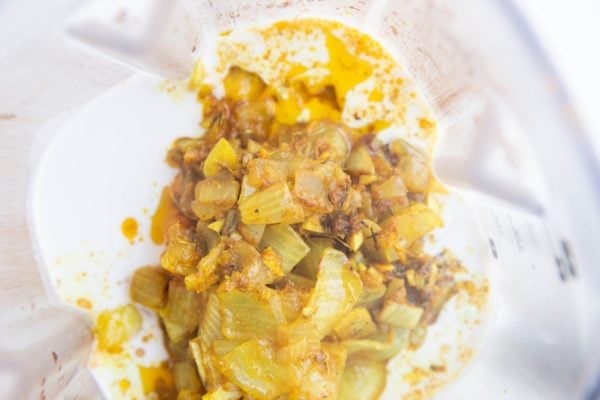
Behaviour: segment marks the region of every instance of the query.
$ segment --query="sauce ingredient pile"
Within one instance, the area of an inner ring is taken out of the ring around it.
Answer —
[[[464,268],[447,252],[430,256],[423,251],[423,237],[444,223],[427,201],[437,185],[431,173],[429,156],[399,137],[385,145],[376,138],[376,123],[354,129],[340,120],[347,92],[370,74],[368,63],[354,63],[348,54],[329,62],[356,69],[355,81],[341,80],[333,73],[317,84],[291,83],[287,92],[266,83],[259,75],[237,66],[230,67],[223,81],[224,96],[217,98],[210,87],[193,75],[191,84],[203,106],[203,137],[177,139],[168,153],[168,163],[179,171],[166,193],[163,224],[166,247],[157,266],[138,268],[131,281],[131,299],[155,311],[163,323],[175,388],[160,395],[180,399],[377,399],[386,384],[386,362],[402,351],[418,348],[446,302],[462,287],[453,276]],[[340,47],[332,34],[327,40]]]

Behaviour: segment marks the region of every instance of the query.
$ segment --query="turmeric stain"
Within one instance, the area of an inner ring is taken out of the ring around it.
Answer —
[[[122,222],[121,226],[121,230],[123,234],[132,244],[134,243],[134,239],[136,236],[138,232],[138,222],[132,217],[128,217]]]
[[[151,222],[150,236],[152,241],[156,244],[161,244],[165,242],[166,233],[170,226],[179,221],[183,227],[187,227],[191,226],[191,221],[184,216],[179,210],[173,200],[171,189],[168,185],[163,190],[157,207],[152,217]]]
[[[81,308],[88,310],[89,310],[92,308],[92,304],[88,299],[84,298],[78,298],[76,302],[76,305]]]
[[[326,46],[329,52],[329,61],[326,68],[331,71],[326,83],[332,85],[335,89],[336,95],[342,108],[345,101],[346,94],[354,87],[368,78],[372,73],[373,68],[370,63],[351,53],[348,49],[346,45],[342,40],[326,31]]]
[[[414,368],[412,371],[404,375],[404,380],[410,384],[413,385],[417,384],[425,378],[427,377],[427,374],[422,369],[418,368]]]
[[[131,384],[129,380],[126,379],[122,379],[118,382],[121,392],[125,392],[130,388]]]
[[[166,363],[163,363],[156,367],[146,367],[138,366],[140,379],[142,383],[142,388],[145,395],[147,395],[152,392],[165,394],[171,392],[173,389],[173,377]]]
[[[281,71],[282,84],[274,88],[268,87],[267,92],[272,91],[275,99],[275,120],[280,123],[289,125],[310,120],[328,119],[335,121],[340,120],[348,92],[373,75],[374,66],[362,56],[369,56],[379,48],[368,38],[360,38],[366,35],[356,32],[345,32],[350,35],[353,46],[349,47],[343,38],[330,32],[336,28],[340,29],[341,25],[329,21],[311,20],[302,22],[294,21],[281,21],[268,28],[259,31],[267,43],[272,44],[269,38],[276,37],[293,39],[299,32],[309,36],[315,30],[323,33],[326,48],[329,57],[327,62],[315,62],[314,67],[325,71],[323,76],[307,75],[308,67],[288,60],[295,54],[295,50],[286,51],[282,49],[272,56],[268,49],[262,57],[278,65],[284,64],[288,66]]]
[[[428,134],[436,132],[435,131],[436,125],[435,121],[425,118],[420,118],[419,120],[419,124],[420,128],[424,130]]]
[[[368,99],[370,100],[368,101],[378,102],[382,101],[384,97],[384,96],[383,92],[379,89],[376,88],[370,93]]]

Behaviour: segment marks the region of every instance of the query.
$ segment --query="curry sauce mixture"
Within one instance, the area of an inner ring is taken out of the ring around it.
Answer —
[[[430,195],[439,188],[430,170],[430,146],[415,146],[404,136],[385,143],[377,138],[378,131],[407,119],[400,78],[387,92],[365,82],[386,74],[386,64],[371,62],[383,50],[373,40],[352,30],[350,46],[335,34],[340,24],[320,22],[313,26],[320,27],[328,58],[311,64],[292,63],[277,67],[279,79],[252,70],[252,65],[231,54],[236,47],[222,47],[220,54],[227,59],[220,96],[199,62],[189,82],[203,108],[203,136],[178,138],[168,152],[167,161],[178,173],[170,186],[165,188],[152,229],[152,240],[167,243],[158,265],[137,269],[131,283],[131,299],[155,311],[160,317],[165,333],[173,382],[156,388],[153,396],[182,399],[378,399],[387,381],[386,362],[401,352],[419,348],[444,305],[465,283],[457,284],[454,275],[464,269],[450,253],[426,254],[422,243],[425,236],[444,224],[437,212],[429,203]],[[111,350],[136,330],[132,328],[98,330],[99,346]],[[309,24],[294,23],[274,25],[260,33],[269,39],[269,29],[310,35]],[[358,108],[351,92],[365,90],[369,101],[386,103],[366,111]],[[428,135],[424,142],[430,143],[435,124],[429,119],[417,116],[413,123]],[[119,310],[126,326],[140,325],[134,311],[126,307]],[[273,47],[261,60],[294,58]],[[103,324],[110,326],[110,314]]]

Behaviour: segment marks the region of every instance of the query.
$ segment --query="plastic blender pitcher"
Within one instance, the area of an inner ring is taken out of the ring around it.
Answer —
[[[447,185],[458,188],[473,207],[473,216],[484,228],[485,250],[492,262],[488,274],[492,294],[489,326],[470,368],[438,396],[447,399],[559,399],[592,397],[599,373],[600,300],[595,287],[600,280],[600,179],[597,163],[558,80],[512,2],[464,0],[438,1],[399,0],[395,1],[203,1],[182,0],[171,4],[150,0],[85,3],[63,0],[49,4],[35,4],[36,13],[28,13],[32,4],[17,2],[0,3],[0,30],[3,46],[0,55],[0,136],[3,166],[2,185],[7,194],[2,212],[0,324],[0,398],[92,399],[103,395],[87,368],[92,341],[91,322],[84,313],[62,303],[54,292],[46,270],[48,261],[40,247],[38,230],[29,199],[30,182],[48,144],[55,140],[58,131],[81,111],[81,107],[112,86],[142,71],[170,78],[186,77],[211,33],[272,19],[313,16],[343,20],[381,39],[415,78],[432,106],[440,124],[440,140],[434,158],[435,174]],[[33,27],[22,33],[24,25]]]

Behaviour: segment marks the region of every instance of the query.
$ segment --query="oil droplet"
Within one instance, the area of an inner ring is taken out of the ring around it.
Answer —
[[[170,371],[166,363],[163,363],[156,367],[149,367],[139,366],[139,373],[142,384],[143,391],[145,395],[149,394],[151,392],[169,392],[173,387],[173,379]]]
[[[383,100],[384,96],[383,92],[380,90],[376,88],[370,93],[368,99],[373,102],[379,102]]]
[[[150,234],[152,241],[156,244],[162,244],[165,240],[165,234],[169,227],[178,221],[185,227],[189,226],[191,223],[178,209],[173,201],[170,187],[166,186],[162,191],[160,199],[151,221],[151,229]]]
[[[427,376],[425,372],[421,369],[419,368],[415,368],[410,372],[404,375],[404,380],[409,383],[409,384],[414,385],[421,381],[422,380]]]
[[[129,380],[125,379],[122,379],[118,382],[121,392],[124,392],[128,390],[131,385]]]
[[[133,239],[134,239],[138,232],[138,223],[134,218],[130,217],[128,217],[122,222],[121,229],[124,236],[132,243],[133,243]]]
[[[328,49],[330,58],[327,67],[330,73],[328,83],[333,85],[336,95],[342,106],[346,95],[353,87],[365,80],[372,74],[372,66],[366,61],[348,51],[346,44],[342,40],[326,31],[326,45]]]
[[[79,307],[84,309],[89,310],[92,308],[92,304],[88,299],[84,298],[79,298],[78,300],[77,298],[76,305]]]

